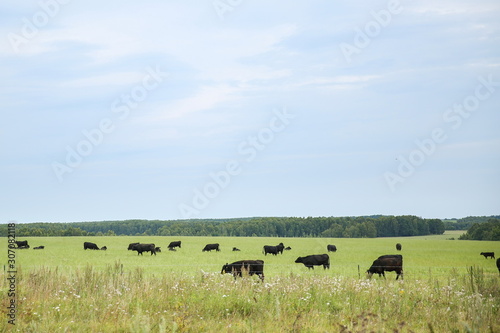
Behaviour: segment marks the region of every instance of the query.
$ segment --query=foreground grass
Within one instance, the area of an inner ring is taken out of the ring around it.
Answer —
[[[18,272],[18,312],[15,326],[7,324],[6,313],[8,287],[5,274],[1,278],[0,293],[2,320],[0,324],[3,331],[36,332],[328,332],[423,332],[496,332],[500,331],[499,311],[500,303],[500,289],[497,275],[486,273],[480,268],[473,267],[465,273],[453,273],[446,277],[399,281],[374,278],[370,280],[350,277],[322,275],[298,275],[291,273],[287,275],[268,277],[263,284],[254,276],[235,280],[230,276],[200,271],[196,275],[180,274],[145,274],[142,268],[128,268],[117,261],[99,270],[89,265],[69,272],[43,267],[25,272]]]

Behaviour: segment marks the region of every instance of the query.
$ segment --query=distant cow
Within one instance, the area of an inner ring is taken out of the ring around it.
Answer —
[[[275,246],[265,245],[263,248],[263,252],[266,256],[269,253],[275,255],[276,255],[279,253],[283,253],[284,246],[283,243],[278,244],[280,245]]]
[[[30,247],[27,240],[23,241],[15,241],[16,244],[18,249],[26,249]]]
[[[233,274],[235,280],[237,276],[241,277],[244,270],[251,276],[255,274],[258,275],[261,280],[264,281],[264,274],[263,270],[264,266],[264,260],[242,260],[229,264],[227,263],[222,267],[221,274],[228,273]]]
[[[499,275],[500,273],[500,259],[499,257],[496,261],[496,265],[499,271]]]
[[[177,251],[175,248],[169,247],[168,250],[171,251]]]
[[[84,250],[89,249],[95,250],[99,250],[98,246],[94,243],[88,242],[84,242]]]
[[[141,253],[146,252],[151,252],[151,255],[156,255],[156,248],[155,244],[151,243],[147,244],[136,243],[138,244],[131,244],[132,246],[131,250],[137,251],[137,254],[144,255]]]
[[[104,246],[99,249],[105,251],[107,250],[107,246]]]
[[[213,250],[220,251],[218,242],[213,244],[208,244],[203,248],[202,252],[208,251],[209,252]]]
[[[38,246],[33,248],[35,250],[41,249],[44,249],[44,246]]]
[[[134,250],[135,245],[141,244],[138,242],[135,243],[130,243],[128,247],[128,250]]]
[[[327,247],[327,251],[330,252],[335,252],[337,251],[337,247],[334,245],[328,244]]]
[[[395,271],[397,274],[396,280],[401,276],[403,279],[403,259],[402,255],[385,255],[379,257],[374,261],[372,265],[367,271],[369,279],[375,273],[385,278],[385,271]]]
[[[319,266],[323,265],[324,269],[330,268],[330,262],[328,254],[322,254],[318,255],[311,255],[303,257],[298,257],[295,262],[296,263],[302,263],[309,269],[314,269],[315,265]]]
[[[239,251],[241,250],[235,247],[233,247],[232,251]]]
[[[397,251],[401,251],[402,249],[402,245],[399,243],[397,243],[396,246]]]
[[[486,258],[491,257],[489,258],[495,259],[495,257],[494,252],[481,252],[480,255],[482,255]]]
[[[181,241],[172,241],[174,242],[170,242],[170,244],[168,246],[169,250],[171,247],[172,249],[177,247],[181,248]]]
[[[288,251],[292,249],[290,246],[287,246],[284,250]]]
[[[159,247],[155,247],[155,252],[160,253],[161,253],[161,248]]]

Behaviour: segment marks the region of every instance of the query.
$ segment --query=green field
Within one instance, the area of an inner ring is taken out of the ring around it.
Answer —
[[[478,254],[484,251],[495,251],[500,254],[500,242],[446,240],[460,234],[453,233],[442,235],[401,238],[341,239],[312,238],[185,237],[135,236],[95,237],[51,237],[25,238],[32,246],[45,245],[45,250],[17,250],[17,263],[26,271],[41,267],[52,268],[58,267],[61,271],[69,271],[91,265],[97,269],[102,269],[119,261],[127,271],[140,267],[148,274],[179,273],[194,275],[200,272],[218,272],[224,263],[244,259],[265,259],[266,274],[269,278],[285,274],[312,274],[303,265],[293,263],[298,256],[326,253],[326,244],[335,244],[339,250],[335,253],[330,253],[331,270],[321,273],[322,269],[316,269],[313,274],[358,277],[358,264],[363,273],[379,255],[396,254],[395,244],[399,242],[403,245],[404,269],[406,278],[422,278],[429,274],[446,275],[452,270],[464,271],[472,266],[482,267],[488,274],[498,272],[493,260],[487,260]],[[148,252],[138,256],[136,251],[126,251],[130,242],[154,243],[164,250],[156,256],[151,256]],[[276,245],[281,242],[293,249],[284,252],[282,256],[262,255],[263,245]],[[83,241],[95,242],[100,248],[106,244],[108,251],[83,250]],[[220,243],[221,252],[201,252],[206,243]],[[167,250],[168,243],[176,240],[182,240],[182,248],[174,252]],[[232,252],[233,247],[239,248],[241,252]],[[0,245],[6,248],[5,238]]]
[[[25,238],[31,246],[45,245],[45,250],[16,250],[16,264],[18,268],[16,291],[18,295],[16,327],[7,323],[8,287],[6,270],[4,266],[0,295],[4,320],[0,321],[1,331],[16,330],[23,332],[293,332],[324,332],[328,331],[359,332],[421,332],[500,331],[499,311],[500,305],[499,273],[493,260],[480,256],[480,252],[493,251],[500,255],[500,242],[450,240],[463,232],[451,232],[440,236],[374,239],[190,237],[127,236],[101,237],[51,237]],[[364,273],[379,255],[399,253],[394,249],[397,242],[403,244],[404,280],[395,281],[395,273],[388,271],[386,280],[377,277],[367,280]],[[222,264],[243,259],[264,259],[265,284],[256,277],[246,277],[235,281],[230,275],[220,275]],[[330,254],[331,270],[316,267],[313,271],[293,262],[299,256],[326,253],[326,244],[335,244],[339,251]],[[147,253],[139,257],[135,251],[126,251],[130,242],[154,243],[164,250],[155,257]],[[261,254],[263,245],[276,245],[281,242],[293,249],[277,256]],[[99,247],[107,245],[108,251],[83,250],[83,241],[95,242]],[[220,243],[221,252],[201,252],[206,243]],[[169,241],[182,240],[182,248],[174,252],[166,251]],[[7,250],[7,239],[1,238],[0,246]],[[7,264],[7,251],[4,251],[3,265]],[[237,246],[241,252],[230,251]]]

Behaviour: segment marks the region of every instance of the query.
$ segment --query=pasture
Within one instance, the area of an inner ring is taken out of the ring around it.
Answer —
[[[498,319],[500,304],[499,274],[494,261],[479,255],[482,251],[494,251],[500,257],[500,242],[447,240],[459,234],[437,236],[365,239],[293,238],[116,236],[110,237],[47,237],[17,238],[29,242],[31,249],[16,250],[16,264],[18,268],[18,309],[16,326],[8,325],[6,315],[0,323],[2,330],[12,329],[24,332],[175,332],[254,332],[395,331],[401,332],[422,331],[499,331],[500,325]],[[265,282],[261,283],[256,276],[235,280],[229,275],[220,275],[221,265],[242,259],[261,259],[265,261]],[[395,281],[395,272],[388,272],[386,280],[377,276],[368,281],[364,273],[377,257],[386,254],[403,254],[404,281]],[[313,271],[293,262],[299,256],[327,253],[326,244],[336,244],[338,251],[329,253],[331,266],[329,271],[317,266]],[[126,248],[131,242],[154,243],[163,250],[155,256],[145,252],[142,256]],[[263,255],[263,245],[276,245],[281,242],[293,249],[277,256]],[[6,314],[7,296],[6,272],[4,268],[0,293],[2,301],[2,313]],[[83,241],[95,242],[99,247],[107,246],[107,251],[83,250]],[[220,243],[221,252],[201,252],[206,243]],[[174,252],[167,249],[169,241],[182,240],[182,247]],[[402,251],[395,251],[397,241],[403,245]],[[7,248],[6,238],[2,238],[0,246]],[[32,250],[38,245],[45,245],[45,250]],[[232,252],[233,247],[240,248],[240,252]]]

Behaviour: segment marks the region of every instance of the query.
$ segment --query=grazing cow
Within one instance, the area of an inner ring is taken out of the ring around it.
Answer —
[[[499,257],[496,261],[496,265],[499,271],[499,275],[500,273],[500,259]]]
[[[103,248],[102,246],[100,250],[106,251],[107,250],[107,246],[103,246]]]
[[[233,247],[232,251],[239,251],[241,250],[235,247]]]
[[[483,255],[485,258],[486,260],[488,257],[492,257],[490,258],[495,259],[495,257],[494,252],[481,252],[480,255]]]
[[[328,254],[321,254],[319,255],[311,255],[303,257],[298,257],[295,262],[296,263],[302,263],[309,269],[314,269],[314,265],[318,265],[319,266],[323,265],[324,269],[330,268],[330,262]]]
[[[208,251],[209,252],[213,250],[220,251],[218,242],[213,244],[208,244],[203,248],[202,252]]]
[[[134,250],[134,247],[139,244],[141,243],[137,242],[135,243],[130,243],[128,247],[128,250]]]
[[[26,249],[31,247],[28,245],[28,241],[26,240],[24,241],[15,241],[16,244],[18,249]]]
[[[228,273],[233,274],[235,280],[237,276],[242,277],[244,270],[251,276],[255,274],[258,275],[261,280],[264,281],[264,274],[263,270],[264,266],[264,260],[242,260],[229,264],[227,263],[222,267],[221,274]]]
[[[33,248],[35,250],[41,249],[44,249],[44,246],[38,246]]]
[[[288,251],[292,249],[290,246],[287,246],[284,250]]]
[[[84,242],[84,250],[89,249],[95,250],[99,250],[98,246],[94,243],[88,242]]]
[[[161,254],[161,248],[159,247],[155,247],[155,252],[158,252],[156,253],[160,252]]]
[[[402,249],[402,245],[399,243],[397,243],[396,246],[397,251],[401,251]]]
[[[139,243],[132,245],[132,250],[138,251],[137,252],[137,254],[144,255],[141,253],[146,252],[151,252],[151,255],[155,254],[154,255],[156,256],[156,250],[155,244],[151,243],[147,244],[143,244]]]
[[[263,252],[266,256],[269,253],[275,255],[276,255],[279,253],[283,253],[284,246],[283,243],[281,243],[276,246],[272,246],[266,245],[263,247]]]
[[[337,247],[334,245],[328,244],[327,247],[327,251],[330,252],[335,252],[337,251]]]
[[[385,255],[377,258],[373,263],[366,273],[367,273],[369,278],[375,273],[385,278],[385,271],[395,271],[397,274],[396,281],[401,276],[403,279],[403,259],[402,255]]]
[[[181,241],[172,241],[174,242],[170,242],[170,244],[168,246],[169,250],[171,247],[172,249],[177,247],[181,248]]]

